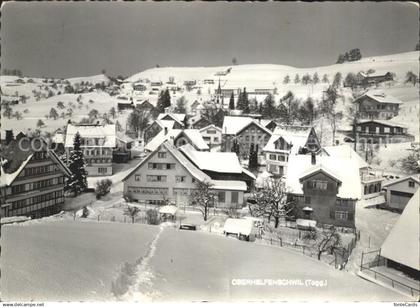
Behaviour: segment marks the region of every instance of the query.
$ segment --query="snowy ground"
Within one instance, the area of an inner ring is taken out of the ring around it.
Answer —
[[[215,300],[219,301],[240,300],[329,300],[390,301],[408,299],[343,271],[337,270],[316,260],[287,249],[254,244],[199,232],[183,231],[160,227],[131,224],[63,221],[32,222],[4,227],[1,239],[3,253],[1,258],[2,274],[2,300],[9,300],[102,300],[112,299],[111,284],[121,278],[121,265],[126,262],[135,264],[134,277],[126,292],[120,298],[130,300],[137,297],[142,300],[167,301]],[[326,286],[237,286],[232,284],[232,279],[281,279],[326,281]]]

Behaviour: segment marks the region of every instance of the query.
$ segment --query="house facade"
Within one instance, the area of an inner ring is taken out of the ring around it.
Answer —
[[[415,140],[414,136],[408,133],[408,129],[403,125],[394,122],[389,120],[361,120],[356,124],[356,129],[357,137],[356,142],[360,143],[362,146],[368,144],[385,144],[392,143],[411,142]],[[352,137],[352,132],[347,135]]]
[[[394,97],[380,93],[368,92],[357,98],[354,102],[360,118],[365,119],[374,119],[387,120],[392,118],[398,115],[400,106],[402,102]]]
[[[64,187],[66,178],[70,176],[71,172],[63,163],[53,151],[48,149],[46,144],[40,141],[36,142],[38,145],[28,151],[23,151],[19,148],[31,148],[30,141],[23,140],[21,147],[19,146],[17,141],[13,141],[8,145],[4,147],[1,155],[0,176],[1,174],[0,191],[1,217],[20,216],[25,216],[36,218],[52,215],[60,212],[64,203]]]
[[[413,196],[420,186],[420,175],[418,174],[387,182],[382,186],[386,192],[386,203],[388,207],[394,209],[398,211],[403,211],[405,207],[409,201]]]
[[[225,115],[222,130],[222,151],[232,151],[233,146],[235,143],[239,145],[239,156],[243,158],[247,158],[252,144],[254,148],[258,145],[259,151],[259,155],[263,157],[263,149],[269,140],[272,134],[270,130],[261,125],[256,121],[251,118],[246,117],[226,116]]]
[[[146,144],[145,148],[144,148],[146,152],[151,152],[155,151],[158,147],[166,141],[168,141],[176,147],[180,147],[184,145],[189,144],[197,151],[209,151],[209,147],[198,130],[194,129],[176,129],[168,130],[167,128],[163,128],[165,129],[155,136],[150,142]]]
[[[318,152],[321,148],[319,140],[313,127],[305,130],[295,131],[297,130],[288,130],[280,127],[275,129],[267,144],[263,149],[264,155],[265,153],[266,167],[267,171],[275,175],[283,176],[287,171],[287,167],[290,154],[302,154],[310,152]]]
[[[356,202],[361,196],[359,170],[357,164],[350,161],[333,157],[317,156],[313,153],[310,155],[295,155],[290,157],[288,170],[286,177],[286,184],[289,189],[289,200],[293,201],[295,205],[295,209],[294,214],[297,219],[312,220],[322,225],[332,225],[340,227],[355,228],[355,218]],[[342,166],[331,171],[332,165],[339,165]]]
[[[217,196],[217,200],[214,206],[219,207],[228,207],[241,208],[244,204],[244,191],[246,191],[246,183],[241,181],[213,180],[192,163],[176,148],[168,142],[165,142],[134,168],[132,172],[123,179],[124,185],[124,196],[136,201],[151,204],[161,205],[166,203],[167,201],[176,203],[179,206],[190,204],[190,194],[196,188],[196,181],[209,182],[212,186],[212,190]]]
[[[76,125],[68,124],[66,132],[65,149],[67,158],[69,158],[74,145],[73,144],[76,133],[79,133],[81,138],[81,147],[83,150],[84,156],[86,163],[86,170],[89,176],[105,176],[113,174],[112,162],[113,158],[113,151],[116,146],[116,130],[114,124],[102,125],[91,124],[89,125]]]
[[[201,135],[202,135],[203,139],[207,144],[210,147],[220,146],[222,141],[222,129],[212,124],[202,128],[199,130]]]

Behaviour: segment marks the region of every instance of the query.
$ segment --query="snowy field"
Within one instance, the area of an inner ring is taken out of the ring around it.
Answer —
[[[175,230],[171,228],[133,224],[62,221],[37,222],[3,227],[1,239],[2,295],[2,300],[104,300],[115,299],[110,285],[117,280],[123,263],[138,263],[134,278],[126,293],[118,298],[129,300],[137,298],[156,301],[174,301],[209,300],[213,301],[246,300],[321,300],[396,301],[408,299],[343,271],[337,270],[321,262],[287,249],[255,244],[205,233]],[[279,279],[326,281],[326,286],[233,286],[232,279]]]

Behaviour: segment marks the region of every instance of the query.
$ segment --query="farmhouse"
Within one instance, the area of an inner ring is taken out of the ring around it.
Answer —
[[[317,156],[314,152],[310,155],[291,155],[289,158],[289,163],[286,176],[286,185],[289,190],[289,198],[296,204],[295,213],[296,218],[300,219],[313,220],[322,225],[332,225],[351,228],[355,228],[355,213],[357,200],[361,198],[361,185],[359,171],[359,166],[355,161],[328,156]]]
[[[183,127],[186,118],[186,114],[178,113],[160,113],[157,119],[160,120],[172,120],[176,122]]]
[[[259,154],[262,155],[262,150],[269,140],[271,136],[272,132],[268,129],[260,124],[255,120],[249,117],[231,116],[225,116],[224,118],[222,130],[222,151],[231,151],[233,146],[235,143],[239,145],[239,155],[242,157],[247,157],[249,153],[252,144],[259,147]]]
[[[58,157],[53,150],[48,149],[47,144],[39,139],[32,140],[28,138],[24,138],[19,141],[13,140],[7,145],[3,146],[0,155],[0,191],[1,217],[20,216],[28,216],[33,218],[37,218],[54,214],[60,212],[64,203],[64,188],[66,177],[72,175],[70,171]]]
[[[244,193],[247,189],[245,181],[223,179],[219,180],[214,180],[189,160],[175,147],[170,142],[166,141],[157,148],[142,161],[123,179],[124,185],[124,196],[136,201],[152,204],[166,204],[167,201],[176,203],[178,205],[188,205],[190,202],[189,197],[192,190],[196,188],[196,181],[211,183],[211,188],[217,195],[217,200],[214,207],[228,207],[241,208],[244,203]]]
[[[83,149],[85,160],[87,165],[86,170],[89,176],[99,176],[112,175],[113,171],[112,166],[113,151],[116,146],[116,130],[114,124],[99,125],[95,124],[77,125],[68,124],[66,132],[65,149],[67,157],[69,157],[74,145],[73,144],[76,133],[79,133],[81,137],[81,148]]]
[[[139,110],[149,111],[149,112],[153,110],[154,108],[154,106],[148,101],[150,100],[144,100],[144,101],[138,104],[136,104],[136,108]]]
[[[367,74],[360,72],[357,77],[359,81],[359,84],[363,86],[369,86],[377,84],[388,81],[393,81],[393,76],[391,72],[379,72],[378,70],[378,72]]]
[[[386,202],[389,208],[395,209],[399,211],[402,211],[418,189],[420,185],[420,174],[416,174],[418,175],[414,175],[398,179],[386,183],[382,186],[386,192]]]
[[[374,120],[364,119],[366,120],[361,120],[356,124],[357,142],[363,144],[383,144],[392,143],[411,142],[415,140],[414,135],[408,134],[408,130],[406,126],[395,122],[391,120]],[[350,132],[348,136],[352,136]]]
[[[359,116],[363,119],[378,119],[385,120],[390,119],[398,115],[400,106],[403,102],[392,96],[377,92],[369,91],[359,97],[353,102],[356,106],[357,111],[359,112]]]
[[[133,147],[134,143],[134,139],[133,139],[127,135],[121,132],[117,132],[116,135],[116,147],[113,151],[113,161],[117,163],[127,163],[131,158],[131,148]]]
[[[320,144],[315,131],[311,126],[306,129],[284,129],[284,127],[277,127],[274,131],[267,144],[263,149],[265,155],[267,171],[273,174],[283,176],[287,171],[288,160],[290,155],[295,154],[303,154],[311,151],[318,152],[320,148]]]
[[[193,129],[170,129],[165,128],[160,132],[145,146],[145,151],[152,152],[156,150],[160,145],[166,141],[171,141],[174,146],[178,147],[182,146],[186,144],[191,144],[196,150],[201,151],[208,151],[209,147],[201,135],[199,130]]]

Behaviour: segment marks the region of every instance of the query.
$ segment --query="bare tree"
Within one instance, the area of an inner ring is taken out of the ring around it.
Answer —
[[[124,214],[132,218],[132,222],[133,224],[136,217],[137,217],[140,212],[140,209],[137,207],[132,206],[128,205],[124,212]]]
[[[276,229],[279,225],[280,219],[286,217],[293,211],[294,207],[293,203],[287,200],[288,191],[284,179],[280,177],[271,177],[265,181],[262,189],[253,191],[252,194],[256,204],[249,204],[249,209],[252,216],[259,217],[266,217],[270,223],[270,221],[273,216]]]
[[[149,125],[150,116],[150,112],[145,110],[141,110],[135,109],[130,114],[128,118],[128,124],[131,130],[133,130],[136,134],[138,138],[140,132],[143,132],[145,128]]]
[[[212,186],[211,182],[203,181],[197,181],[195,185],[195,189],[191,192],[190,197],[190,203],[202,213],[204,221],[207,221],[208,216],[210,207],[213,207],[217,198],[215,192],[211,190]]]
[[[321,261],[321,255],[327,252],[334,253],[338,248],[342,246],[342,242],[340,234],[337,232],[335,227],[331,227],[333,228],[320,230],[315,230],[308,232],[304,235],[303,239],[307,241],[313,242],[312,247],[316,249],[317,253],[317,259]]]

